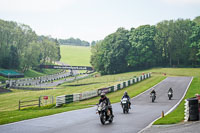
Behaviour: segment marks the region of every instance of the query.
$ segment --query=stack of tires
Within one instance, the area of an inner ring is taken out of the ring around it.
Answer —
[[[189,98],[191,99],[187,99],[189,103],[189,120],[191,121],[195,121],[199,120],[199,110],[198,99],[196,98]]]

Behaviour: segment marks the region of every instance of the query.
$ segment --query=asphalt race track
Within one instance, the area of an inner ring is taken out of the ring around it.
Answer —
[[[136,133],[140,131],[150,124],[154,120],[161,116],[162,111],[166,112],[170,110],[173,106],[177,104],[184,94],[189,84],[192,79],[191,77],[169,77],[154,87],[157,94],[156,98],[155,103],[151,103],[151,100],[149,94],[151,89],[132,99],[132,104],[131,109],[129,114],[123,114],[122,109],[119,103],[113,104],[113,111],[115,116],[112,124],[101,125],[98,115],[96,113],[96,107],[67,112],[62,113],[49,116],[32,119],[14,123],[4,125],[0,125],[0,132],[3,133],[103,133],[107,132],[111,133]],[[173,96],[172,100],[168,100],[167,92],[170,87],[172,87],[174,92],[174,96]]]

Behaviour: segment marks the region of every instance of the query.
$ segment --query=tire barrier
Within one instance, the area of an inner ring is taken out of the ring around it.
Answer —
[[[189,103],[187,99],[185,99],[185,103],[184,106],[185,104],[184,116],[184,120],[186,123],[189,119]]]
[[[199,108],[198,99],[196,98],[190,98],[186,100],[185,107],[185,118],[184,116],[185,120],[186,121],[195,121],[199,120]]]
[[[56,99],[56,105],[57,107],[63,105],[63,104],[67,104],[73,102],[84,100],[99,96],[102,92],[105,93],[109,93],[117,91],[129,86],[139,81],[141,81],[145,79],[150,77],[151,76],[149,72],[148,74],[145,74],[144,76],[146,75],[146,78],[142,78],[140,75],[141,80],[136,80],[139,78],[134,78],[124,82],[122,82],[116,85],[105,88],[101,88],[96,90],[89,91],[81,93],[76,93],[71,95],[67,95],[57,96]]]

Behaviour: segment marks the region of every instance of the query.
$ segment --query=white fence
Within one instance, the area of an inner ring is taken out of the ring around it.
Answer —
[[[148,74],[142,75],[144,76],[139,76],[138,78],[134,78],[127,81],[122,82],[119,84],[105,88],[100,89],[96,90],[89,91],[81,93],[76,93],[72,95],[67,95],[57,96],[56,99],[56,106],[61,106],[63,104],[72,102],[79,101],[92,98],[97,96],[101,94],[97,92],[109,91],[107,92],[114,92],[118,90],[122,89],[129,86],[128,82],[129,83],[130,81],[130,85],[131,85],[138,82],[150,77],[151,76],[149,72]],[[120,86],[120,87],[117,86],[121,85]],[[125,87],[124,85],[125,83]]]

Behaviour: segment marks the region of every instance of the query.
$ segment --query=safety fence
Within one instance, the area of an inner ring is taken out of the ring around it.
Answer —
[[[54,103],[54,99],[53,96],[47,95],[42,95],[38,98],[33,100],[29,100],[25,101],[19,100],[19,104],[18,108],[19,110],[25,107],[36,106],[40,107],[43,106],[50,104],[53,104]]]
[[[141,81],[147,78],[151,77],[151,73],[146,73],[148,74],[144,74],[138,77],[136,77],[127,81],[124,81],[120,83],[113,86],[108,87],[104,88],[102,88],[95,90],[85,92],[81,93],[71,94],[73,95],[67,95],[57,96],[56,99],[56,106],[62,106],[60,105],[74,102],[88,99],[99,96],[102,93],[108,93],[117,91],[129,86],[136,83]]]

